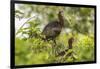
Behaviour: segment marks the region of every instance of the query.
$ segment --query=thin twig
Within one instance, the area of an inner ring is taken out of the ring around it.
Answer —
[[[35,17],[36,16],[34,16],[30,18],[24,23],[23,24],[18,30],[15,35],[17,35],[19,32],[28,21]]]

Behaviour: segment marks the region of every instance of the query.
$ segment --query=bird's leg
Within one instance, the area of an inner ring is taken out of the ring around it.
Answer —
[[[56,44],[57,46],[56,41],[57,40],[53,40],[54,44],[53,49],[55,57],[57,53],[56,48]]]
[[[56,47],[56,40],[53,40],[55,45]]]

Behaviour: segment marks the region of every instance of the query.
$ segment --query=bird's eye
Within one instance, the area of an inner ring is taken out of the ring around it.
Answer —
[[[60,11],[61,14],[63,14],[63,11]]]
[[[59,14],[63,14],[63,11],[59,11]]]

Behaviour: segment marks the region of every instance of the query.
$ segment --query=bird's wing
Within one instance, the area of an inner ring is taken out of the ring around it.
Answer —
[[[57,36],[61,31],[61,26],[60,26],[58,21],[54,21],[46,25],[42,33],[45,35],[50,37],[51,36]]]

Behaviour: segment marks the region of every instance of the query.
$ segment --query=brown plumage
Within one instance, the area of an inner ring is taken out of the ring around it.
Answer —
[[[64,56],[69,49],[72,49],[73,46],[72,46],[74,39],[72,36],[70,39],[69,37],[68,44],[68,49],[66,49],[63,51],[59,52],[57,56]],[[70,56],[72,52],[71,51],[68,55],[67,53],[67,56]]]
[[[64,21],[62,13],[64,12],[60,11],[59,10],[58,16],[58,20],[53,21],[48,23],[43,30],[42,34],[45,35],[45,39],[48,40],[48,39],[56,41],[55,40],[55,39],[60,33],[64,25]]]

